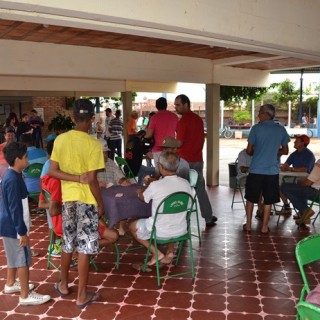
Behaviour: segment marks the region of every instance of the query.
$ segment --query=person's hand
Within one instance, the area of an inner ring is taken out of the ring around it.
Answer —
[[[151,182],[156,181],[154,180],[158,180],[156,178],[149,175],[147,175],[143,177],[143,181],[144,185],[149,186]]]
[[[289,165],[286,163],[280,165],[280,170],[283,171],[289,171]]]
[[[99,218],[103,217],[104,215],[104,207],[105,206],[102,205],[98,206],[98,214]]]
[[[20,236],[19,245],[21,247],[26,247],[29,243],[29,237],[26,235],[22,236]]]
[[[83,184],[88,184],[88,177],[87,173],[84,173],[80,175],[80,179],[79,182]]]

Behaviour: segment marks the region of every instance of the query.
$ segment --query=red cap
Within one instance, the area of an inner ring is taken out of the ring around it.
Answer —
[[[306,146],[310,143],[310,138],[306,135],[299,135],[301,136],[296,136],[296,139],[299,139],[304,142]]]

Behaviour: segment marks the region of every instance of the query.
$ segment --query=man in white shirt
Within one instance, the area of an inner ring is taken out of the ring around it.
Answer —
[[[186,192],[192,195],[192,190],[188,181],[176,175],[176,171],[179,165],[179,156],[173,152],[161,152],[159,159],[159,168],[162,179],[153,182],[145,189],[142,188],[137,190],[138,196],[141,200],[149,203],[152,199],[152,214],[150,218],[136,220],[130,223],[129,230],[137,241],[138,242],[147,248],[148,247],[153,223],[157,208],[161,201],[174,192]],[[157,229],[157,237],[166,239],[167,238],[176,237],[185,234],[187,230],[186,214],[179,213],[179,214],[162,215],[158,217],[156,225]],[[167,247],[166,256],[158,249],[158,259],[163,263],[170,263],[173,258],[173,245],[171,242]],[[156,255],[155,247],[151,246],[152,257],[148,264],[150,266],[156,263],[155,255]]]

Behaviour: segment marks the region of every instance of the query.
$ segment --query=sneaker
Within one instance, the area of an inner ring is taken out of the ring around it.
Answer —
[[[12,286],[9,286],[5,285],[4,289],[4,293],[13,293],[20,292],[21,290],[21,288],[20,281],[16,280]],[[29,284],[29,289],[30,291],[34,289],[34,284],[30,283]]]
[[[27,298],[19,298],[19,304],[22,305],[39,305],[48,302],[51,298],[51,296],[49,295],[42,295],[37,293],[33,291],[31,291],[28,296]]]
[[[36,250],[31,250],[31,253],[32,257],[35,257],[39,256],[39,252],[35,251]]]
[[[206,227],[210,227],[215,225],[218,219],[217,217],[213,216],[212,216],[211,220],[207,222],[206,223]]]
[[[258,209],[256,212],[255,218],[258,220],[261,220],[263,217],[263,212],[262,212]]]
[[[57,258],[61,257],[62,249],[61,250],[61,245],[59,244],[53,244],[51,248],[51,256],[54,257],[59,257]],[[50,244],[48,247],[48,254],[50,251]]]

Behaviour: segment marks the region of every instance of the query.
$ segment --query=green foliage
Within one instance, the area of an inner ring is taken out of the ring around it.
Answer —
[[[238,123],[242,123],[248,120],[251,120],[251,116],[249,112],[247,111],[249,110],[236,110],[235,112],[234,110],[233,116],[234,120]]]
[[[273,86],[278,90],[273,93],[273,99],[278,103],[280,107],[283,106],[287,106],[288,101],[295,102],[297,102],[299,98],[299,89],[295,89],[295,85],[294,84],[291,80],[287,79],[282,82],[277,84],[273,84]]]
[[[240,103],[244,101],[246,101],[254,99],[259,99],[263,94],[267,92],[268,88],[260,87],[248,87],[228,86],[221,86],[220,91],[220,99],[223,100],[227,103],[229,103],[234,102],[239,104]]]
[[[55,131],[56,133],[65,132],[70,130],[73,129],[74,125],[70,116],[67,116],[58,112],[56,112],[56,116],[52,118],[50,124],[48,125],[48,129],[51,131]]]

